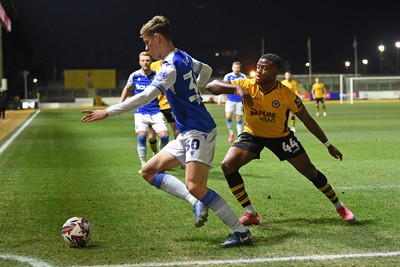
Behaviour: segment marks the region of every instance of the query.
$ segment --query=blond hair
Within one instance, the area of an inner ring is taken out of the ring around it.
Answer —
[[[145,35],[153,35],[154,33],[158,33],[162,35],[165,39],[171,40],[171,36],[170,25],[169,20],[165,17],[160,15],[156,15],[158,16],[155,16],[145,24],[141,27],[140,34],[142,38]]]
[[[145,51],[144,51],[139,54],[139,60],[141,56],[147,56],[151,58],[151,54],[149,52]]]

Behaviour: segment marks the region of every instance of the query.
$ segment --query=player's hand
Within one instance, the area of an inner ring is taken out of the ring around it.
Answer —
[[[108,112],[104,109],[105,110],[82,110],[82,113],[86,113],[86,115],[81,118],[81,121],[86,122],[91,122],[99,120],[102,120],[108,117],[110,117],[109,116]]]
[[[328,148],[329,153],[334,157],[340,160],[341,161],[342,161],[342,157],[343,157],[341,152],[335,147],[331,144]]]
[[[252,107],[254,103],[253,104],[253,99],[249,93],[248,92],[248,91],[239,86],[237,86],[236,89],[236,94],[242,97],[243,103],[251,107]]]

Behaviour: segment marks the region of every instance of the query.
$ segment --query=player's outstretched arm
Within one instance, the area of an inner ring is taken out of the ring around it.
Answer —
[[[228,94],[234,94],[235,88],[236,87],[228,82],[227,82],[220,80],[213,80],[213,81],[209,83],[206,85],[206,89],[211,93],[215,95]]]
[[[151,85],[150,85],[141,93],[133,96],[123,102],[111,106],[104,110],[83,110],[82,113],[86,113],[86,115],[80,119],[84,122],[90,122],[98,120],[103,120],[109,116],[113,116],[121,114],[125,112],[133,110],[145,105],[154,99],[158,97],[161,93],[159,89]]]
[[[81,119],[81,121],[86,122],[91,122],[99,120],[102,120],[110,116],[107,111],[108,110],[82,110],[82,113],[87,113]]]
[[[243,103],[250,106],[254,105],[253,104],[253,100],[249,93],[244,89],[240,86],[231,84],[231,83],[219,80],[213,80],[213,81],[207,84],[206,89],[211,93],[215,95],[226,94],[236,94],[243,98]]]

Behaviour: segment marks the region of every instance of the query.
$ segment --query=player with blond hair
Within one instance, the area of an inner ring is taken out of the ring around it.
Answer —
[[[252,244],[251,232],[240,221],[229,205],[218,193],[207,186],[209,171],[213,166],[213,162],[217,137],[216,124],[204,104],[200,94],[199,87],[204,86],[211,76],[212,70],[210,66],[195,59],[183,51],[176,48],[172,41],[169,21],[164,16],[155,16],[142,27],[140,33],[147,49],[154,59],[162,59],[163,64],[152,83],[143,92],[130,98],[123,102],[103,110],[82,110],[86,115],[81,119],[84,123],[100,120],[140,107],[157,97],[162,93],[166,94],[168,101],[175,115],[177,127],[180,133],[176,139],[171,141],[158,153],[145,163],[142,169],[142,177],[153,186],[189,202],[194,205],[193,210],[195,214],[195,226],[199,227],[205,224],[210,208],[232,231],[227,241],[221,244],[222,248]],[[163,172],[169,169],[174,168],[184,164],[186,185],[173,175]]]
[[[157,142],[154,135],[155,134],[149,131],[153,131],[160,137],[160,149],[162,149],[169,141],[168,129],[156,98],[144,106],[140,107],[134,111],[135,130],[138,138],[137,149],[140,161],[142,167],[145,163],[147,158],[147,152],[146,139],[149,132],[149,138],[150,146],[155,146],[156,150],[152,147],[153,152],[157,152]],[[120,103],[126,100],[133,88],[134,94],[139,94],[146,90],[147,86],[151,84],[156,74],[156,73],[149,68],[152,61],[150,54],[145,51],[139,54],[139,64],[141,68],[133,72],[129,77],[120,97]],[[141,168],[138,172],[141,173]]]

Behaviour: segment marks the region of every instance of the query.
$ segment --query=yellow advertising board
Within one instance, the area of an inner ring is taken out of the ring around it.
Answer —
[[[64,85],[65,89],[116,89],[116,73],[115,69],[76,69],[74,70],[64,70]]]

